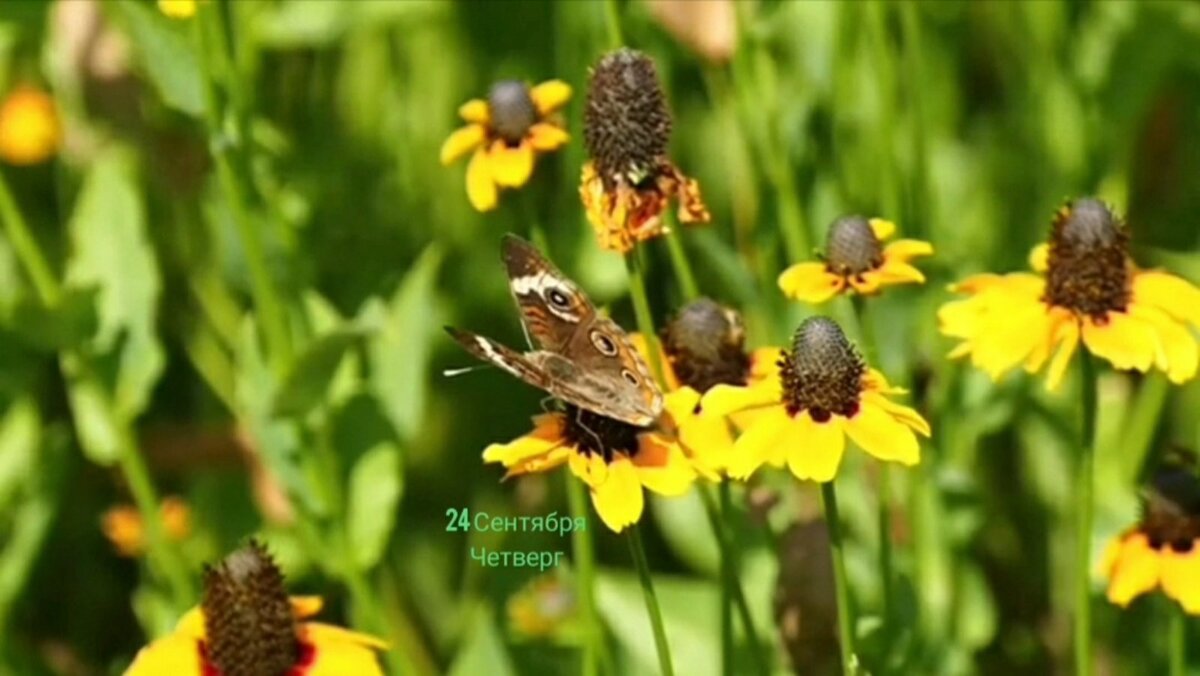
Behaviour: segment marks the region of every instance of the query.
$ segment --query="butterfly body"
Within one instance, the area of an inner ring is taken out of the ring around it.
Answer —
[[[503,240],[503,258],[508,274],[510,289],[519,308],[523,327],[534,349],[521,353],[484,336],[452,328],[446,329],[468,352],[565,402],[611,418],[642,427],[652,426],[663,409],[663,395],[649,374],[649,370],[623,330],[613,321],[600,315],[586,294],[528,243],[509,234]]]

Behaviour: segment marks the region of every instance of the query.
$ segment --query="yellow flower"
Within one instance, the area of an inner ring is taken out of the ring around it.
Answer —
[[[61,129],[54,101],[47,93],[34,87],[24,85],[13,89],[0,106],[0,159],[13,165],[31,165],[40,163],[51,157],[58,149],[61,139]]]
[[[1135,598],[1160,587],[1167,596],[1177,601],[1188,614],[1200,615],[1200,482],[1190,469],[1179,467],[1160,471],[1148,493],[1142,522],[1115,539],[1107,548],[1102,565],[1103,572],[1109,579],[1107,596],[1112,603],[1125,607]]]
[[[157,5],[160,11],[166,16],[173,19],[188,19],[195,15],[197,8],[197,0],[158,0]]]
[[[604,56],[592,71],[585,108],[584,137],[590,159],[582,169],[580,193],[587,217],[594,229],[601,247],[625,254],[638,243],[666,234],[667,229],[661,217],[672,197],[679,201],[678,220],[683,223],[707,223],[711,217],[701,197],[698,182],[684,175],[672,162],[667,153],[671,124],[671,117],[653,62],[642,53],[628,49],[621,49]]]
[[[375,638],[331,625],[301,621],[318,613],[323,602],[317,597],[287,597],[279,570],[260,546],[252,542],[250,546],[232,553],[223,564],[207,570],[205,578],[205,597],[202,607],[192,609],[183,616],[172,633],[142,648],[124,676],[221,676],[224,664],[236,664],[242,668],[251,667],[254,673],[285,673],[289,676],[383,676],[374,652],[387,648],[386,644]]]
[[[567,411],[536,415],[532,432],[512,442],[491,445],[483,451],[483,461],[500,463],[508,470],[506,477],[552,470],[566,463],[573,474],[588,485],[593,504],[602,521],[616,533],[639,520],[644,508],[643,488],[665,496],[677,496],[686,492],[696,477],[696,471],[676,439],[667,432],[635,426],[569,405]]]
[[[900,239],[885,246],[881,243],[894,235],[897,227],[891,221],[875,218],[869,220],[859,216],[846,216],[838,219],[831,224],[827,237],[826,248],[821,262],[804,262],[795,264],[785,270],[778,279],[778,285],[787,296],[813,304],[822,303],[839,294],[851,291],[866,295],[878,293],[884,286],[925,282],[924,275],[909,262],[913,257],[932,255],[932,245],[921,240]]]
[[[133,505],[120,505],[107,509],[102,518],[101,527],[105,535],[113,545],[119,555],[131,558],[141,556],[145,550],[145,528],[139,511]],[[171,496],[163,499],[160,509],[160,516],[167,535],[171,540],[181,541],[189,535],[191,528],[191,515],[188,503],[177,497]]]
[[[889,385],[883,375],[866,365],[835,322],[822,316],[805,319],[794,336],[792,349],[782,354],[777,375],[745,387],[715,385],[701,400],[702,409],[715,415],[747,410],[759,411],[735,443],[727,474],[735,478],[746,478],[765,462],[778,466],[786,465],[798,479],[830,482],[835,476],[844,451],[846,437],[880,460],[915,466],[919,461],[919,444],[914,432],[929,437],[929,425],[915,410],[892,402],[887,395],[905,392]]]
[[[1162,271],[1139,269],[1128,256],[1128,231],[1105,204],[1086,197],[1064,206],[1056,215],[1048,243],[1037,246],[1031,254],[1031,266],[1036,273],[982,274],[970,277],[950,288],[971,297],[945,304],[938,312],[941,333],[963,340],[950,354],[954,358],[970,355],[972,363],[996,379],[1020,363],[1032,374],[1048,364],[1047,387],[1054,390],[1060,383],[1080,340],[1091,353],[1107,360],[1117,369],[1145,372],[1158,367],[1172,382],[1182,383],[1195,376],[1200,355],[1195,329],[1200,328],[1200,289],[1182,279]]]
[[[707,412],[700,406],[702,395],[718,384],[753,385],[778,375],[779,348],[760,348],[747,354],[744,346],[745,338],[740,315],[705,297],[688,304],[664,327],[659,362],[663,366],[665,385],[665,407],[677,426],[680,443],[699,471],[708,478],[717,479],[730,463],[735,442],[729,422],[742,429],[756,413],[750,412],[737,413],[732,419]],[[644,359],[649,360],[649,350],[642,334],[632,334],[631,340]]]
[[[480,212],[494,209],[498,200],[498,187],[519,188],[529,180],[533,170],[536,152],[548,153],[565,145],[569,137],[554,113],[570,99],[571,87],[560,80],[550,80],[533,87],[518,81],[502,81],[493,85],[487,99],[473,99],[459,107],[459,115],[469,124],[454,131],[441,146],[440,163],[447,165],[474,150],[467,169],[466,185],[469,202]]]

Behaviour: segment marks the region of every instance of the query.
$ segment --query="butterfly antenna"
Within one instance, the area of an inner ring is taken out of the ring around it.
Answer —
[[[445,369],[441,372],[444,377],[453,377],[476,371],[483,370],[493,366],[490,364],[479,364],[465,367],[450,369]]]

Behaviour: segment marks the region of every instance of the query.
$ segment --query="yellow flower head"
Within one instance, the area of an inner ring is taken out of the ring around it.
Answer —
[[[983,274],[970,277],[950,288],[971,297],[945,304],[938,312],[941,333],[963,340],[951,353],[952,358],[970,355],[973,364],[996,379],[1020,363],[1032,374],[1048,363],[1047,388],[1057,388],[1080,341],[1093,354],[1109,361],[1116,369],[1145,372],[1154,367],[1166,373],[1171,382],[1182,383],[1195,376],[1200,355],[1195,331],[1200,328],[1200,288],[1163,271],[1139,269],[1128,256],[1128,232],[1118,217],[1102,202],[1087,197],[1071,202],[1056,213],[1048,243],[1036,247],[1030,257],[1035,273]]]
[[[322,604],[318,597],[287,597],[281,572],[261,545],[254,543],[229,555],[222,563],[205,571],[203,605],[186,613],[173,633],[144,647],[124,676],[216,676],[247,673],[284,674],[291,676],[342,676],[346,675],[383,676],[374,652],[387,647],[378,639],[330,625],[300,621],[319,612]]]
[[[666,384],[665,407],[677,425],[680,442],[699,470],[710,478],[716,478],[730,463],[734,441],[726,416],[710,414],[700,406],[702,395],[718,384],[745,386],[778,376],[779,348],[761,348],[748,354],[745,348],[745,334],[740,314],[705,297],[685,305],[662,331],[662,359]],[[645,359],[649,359],[649,352],[642,335],[633,335],[632,340]],[[755,413],[749,412],[734,416],[734,426],[744,427]]]
[[[51,157],[57,150],[61,141],[61,128],[54,101],[46,92],[31,86],[19,86],[11,92],[0,105],[0,160],[16,165],[31,165],[40,163]]]
[[[499,187],[519,188],[527,182],[532,174],[536,153],[552,152],[567,143],[568,135],[554,113],[570,99],[571,87],[560,80],[550,80],[533,87],[519,81],[508,80],[495,83],[486,99],[473,99],[459,107],[459,115],[469,124],[454,131],[441,146],[440,162],[445,166],[473,151],[467,170],[466,183],[468,198],[474,208],[482,212],[494,209],[497,204]]]
[[[198,0],[157,0],[157,5],[161,13],[170,18],[175,19],[188,19],[194,16],[197,10],[197,4]]]
[[[913,465],[919,462],[919,444],[914,433],[930,436],[929,424],[913,409],[892,402],[886,395],[905,392],[890,386],[880,372],[869,369],[835,322],[822,316],[806,319],[795,332],[792,348],[781,355],[778,374],[745,387],[717,384],[702,398],[701,407],[710,414],[726,414],[746,410],[760,410],[735,443],[727,473],[734,478],[746,478],[765,462],[787,467],[799,479],[826,482],[834,479],[843,454],[846,436],[865,451],[881,460]]]
[[[1146,493],[1142,522],[1115,539],[1107,549],[1102,566],[1104,574],[1109,578],[1108,597],[1112,603],[1125,607],[1135,598],[1160,587],[1165,594],[1179,603],[1187,613],[1200,616],[1200,483],[1191,467],[1166,467],[1158,472]]]
[[[672,197],[679,201],[678,219],[683,223],[707,223],[711,217],[701,197],[698,182],[684,175],[671,161],[667,154],[671,125],[671,116],[652,60],[638,51],[623,48],[604,56],[591,73],[584,116],[584,140],[590,159],[583,167],[580,192],[587,216],[603,248],[625,253],[639,243],[668,233],[660,217]]]
[[[602,521],[615,533],[640,520],[644,505],[642,487],[662,495],[675,496],[683,494],[696,478],[696,471],[672,432],[648,427],[638,427],[567,404],[565,411],[540,415],[534,418],[535,430],[511,443],[491,445],[483,451],[483,461],[500,463],[508,470],[505,478],[535,472],[545,472],[567,463],[572,473],[588,485],[593,504]],[[661,427],[671,427],[667,420]]]
[[[145,550],[145,528],[140,513],[133,505],[119,505],[108,509],[104,514],[101,521],[101,528],[119,555],[130,558],[141,556]],[[167,535],[171,540],[180,541],[184,539],[191,533],[191,510],[185,501],[173,496],[164,498],[160,506],[160,516]]]
[[[891,221],[875,218],[869,220],[861,216],[845,216],[834,221],[828,231],[826,249],[819,262],[803,262],[792,265],[779,276],[778,284],[785,295],[812,304],[822,303],[840,294],[853,291],[865,295],[877,293],[885,286],[898,284],[923,283],[925,279],[922,273],[909,262],[913,257],[931,255],[933,251],[932,245],[920,240],[901,239],[884,246],[883,242],[893,236],[897,227]]]

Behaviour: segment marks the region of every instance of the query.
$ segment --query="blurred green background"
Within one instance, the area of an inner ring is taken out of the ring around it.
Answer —
[[[503,515],[567,512],[559,474],[500,483],[501,470],[479,461],[483,447],[524,433],[542,395],[493,369],[445,380],[440,371],[471,362],[440,330],[448,323],[523,344],[497,254],[500,234],[545,228],[552,258],[627,328],[634,326],[621,257],[598,250],[577,198],[587,68],[610,46],[603,3],[267,0],[214,1],[211,30],[163,16],[151,1],[7,0],[0,4],[0,93],[28,83],[53,94],[64,133],[52,161],[1,170],[12,200],[0,200],[6,235],[0,238],[0,674],[114,674],[190,605],[153,561],[119,556],[101,528],[105,511],[132,501],[126,452],[143,456],[160,495],[180,496],[190,508],[190,528],[177,546],[191,575],[259,532],[279,558],[294,590],[326,595],[329,619],[391,634],[391,665],[418,673],[578,673],[569,580],[522,592],[536,571],[479,567],[469,548],[570,551],[570,539],[535,533],[446,533],[447,508]],[[753,345],[779,344],[811,309],[784,301],[773,281],[786,264],[821,247],[828,222],[849,211],[891,218],[905,235],[934,242],[926,286],[890,292],[871,304],[878,363],[935,426],[919,469],[892,473],[904,621],[880,622],[873,464],[849,455],[841,476],[863,659],[875,674],[1066,673],[1069,654],[1070,471],[1077,418],[1071,384],[1050,395],[1038,380],[1015,374],[998,383],[943,358],[952,344],[936,334],[935,312],[949,282],[976,271],[1018,271],[1065,198],[1095,193],[1128,215],[1137,260],[1200,282],[1200,7],[1192,2],[716,2],[717,9],[645,0],[615,2],[626,42],[654,57],[674,113],[673,160],[701,183],[714,223],[679,232],[705,293],[744,312]],[[813,488],[767,472],[752,495],[739,487],[744,584],[781,673],[792,655],[819,662],[833,655],[821,528],[775,542],[763,533],[818,514]],[[455,108],[501,79],[541,80],[565,79],[576,92],[565,110],[571,145],[539,160],[532,182],[483,215],[466,202],[463,164],[440,167],[437,148],[459,123]],[[1102,377],[1096,548],[1137,518],[1136,485],[1147,463],[1168,444],[1200,445],[1200,388],[1110,372]],[[653,500],[643,520],[679,674],[716,674],[719,668],[717,554],[698,499]],[[654,673],[653,643],[624,543],[592,519],[602,572],[598,592],[614,673]],[[1097,650],[1109,674],[1158,671],[1166,604],[1147,598],[1124,612],[1105,603],[1096,579]],[[655,321],[663,321],[681,302],[662,241],[647,245]],[[14,218],[27,222],[60,290],[39,296],[11,236]],[[513,597],[538,599],[552,629],[529,636],[506,610]],[[263,261],[278,306],[256,304],[255,261]],[[805,621],[786,640],[775,618],[794,604]],[[361,582],[381,614],[363,612]]]

